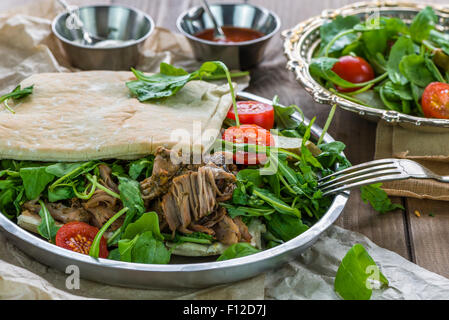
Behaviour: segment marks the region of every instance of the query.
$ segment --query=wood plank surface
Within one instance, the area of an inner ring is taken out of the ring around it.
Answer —
[[[340,226],[364,234],[380,246],[392,250],[426,268],[449,278],[449,204],[445,202],[395,198],[394,202],[402,203],[407,208],[406,212],[397,211],[382,215],[377,213],[361,201],[359,191],[353,191],[344,212],[337,222]],[[248,91],[269,98],[277,94],[284,104],[298,104],[309,118],[317,115],[317,123],[322,126],[327,118],[329,107],[315,103],[312,99],[296,81],[292,73],[285,69],[286,60],[283,55],[281,37],[278,33],[270,43],[263,63],[251,71],[252,80]],[[347,146],[346,154],[353,164],[373,160],[376,124],[363,119],[352,113],[337,109],[330,132],[335,139],[343,141]],[[250,3],[262,6],[274,11],[280,16],[282,23],[282,30],[292,27],[301,21],[320,14],[325,9],[337,8],[357,1],[345,0],[249,0]],[[113,3],[129,5],[140,9],[151,15],[158,26],[176,31],[176,19],[179,14],[192,6],[201,4],[199,0],[109,0]],[[30,0],[1,0],[0,10],[31,2]],[[420,1],[446,4],[448,0]],[[421,213],[420,219],[413,213],[416,209]],[[83,0],[82,3],[97,3],[98,1]],[[224,0],[220,1],[214,0],[213,2],[243,2]],[[433,212],[434,218],[428,215]],[[69,2],[80,3],[74,0]]]

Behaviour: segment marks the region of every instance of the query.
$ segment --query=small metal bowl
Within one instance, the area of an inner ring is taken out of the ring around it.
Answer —
[[[246,70],[256,65],[262,61],[266,47],[269,41],[280,28],[281,24],[278,16],[267,9],[248,4],[211,4],[210,8],[219,25],[247,28],[262,32],[265,36],[254,40],[235,43],[219,43],[205,40],[195,37],[197,33],[213,27],[212,21],[201,6],[192,8],[180,15],[177,20],[177,26],[179,31],[188,38],[193,50],[196,59],[202,61],[219,60],[223,62],[231,69],[237,69]]]
[[[97,47],[85,44],[81,40],[83,37],[81,30],[68,27],[66,21],[69,15],[67,12],[61,14],[56,17],[52,24],[52,31],[61,42],[66,52],[71,64],[75,67],[85,70],[128,70],[138,64],[139,60],[139,49],[144,42],[154,30],[154,22],[148,15],[136,9],[128,7],[116,5],[98,5],[96,6],[85,6],[78,9],[80,19],[83,23],[86,30],[91,34],[110,40],[120,40],[125,42],[117,45],[105,47]]]
[[[361,2],[356,3],[334,10],[326,10],[319,16],[313,17],[297,25],[291,29],[281,32],[284,39],[284,52],[288,60],[287,69],[295,73],[297,80],[314,99],[318,103],[333,105],[337,105],[343,109],[356,113],[369,120],[377,121],[381,119],[395,125],[399,125],[406,128],[427,132],[447,132],[449,128],[449,120],[427,118],[409,115],[390,110],[380,109],[368,107],[349,101],[334,94],[319,84],[311,75],[309,69],[310,62],[320,43],[320,27],[338,15],[348,16],[353,15],[365,19],[374,12],[379,12],[381,16],[396,17],[409,24],[421,9],[425,9],[426,3],[412,3],[388,0],[389,1]],[[432,4],[438,18],[437,28],[447,32],[449,23],[449,8],[441,5]]]

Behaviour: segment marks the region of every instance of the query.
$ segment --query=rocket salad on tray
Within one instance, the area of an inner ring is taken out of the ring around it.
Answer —
[[[357,16],[338,16],[332,21],[321,26],[321,43],[318,51],[310,64],[310,72],[315,79],[336,95],[364,106],[396,111],[401,113],[432,118],[449,119],[449,35],[436,29],[438,18],[431,7],[425,7],[414,19],[410,25],[397,18],[379,17],[361,23]]]
[[[193,164],[181,161],[181,154],[159,146],[155,154],[135,160],[99,160],[73,163],[0,160],[0,211],[26,229],[36,233],[60,247],[91,256],[136,263],[169,264],[172,255],[197,256],[217,256],[219,261],[246,256],[284,243],[306,231],[326,213],[332,201],[332,196],[323,197],[317,186],[318,178],[351,165],[342,154],[345,146],[342,142],[322,143],[322,137],[316,144],[310,140],[314,119],[307,125],[299,118],[290,117],[293,113],[302,111],[296,106],[281,106],[276,96],[271,106],[253,101],[237,102],[231,85],[232,105],[222,128],[222,136],[216,140],[214,152],[204,155],[201,162]],[[142,102],[174,96],[188,82],[192,80],[226,78],[231,84],[231,77],[242,74],[230,74],[222,62],[205,62],[198,71],[191,73],[163,63],[159,74],[148,76],[137,70],[133,70],[136,79],[126,83],[132,95]],[[382,213],[399,207],[392,204],[378,184],[362,188],[362,197]]]

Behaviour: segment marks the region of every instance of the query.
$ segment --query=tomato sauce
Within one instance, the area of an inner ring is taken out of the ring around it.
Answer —
[[[253,40],[263,37],[265,34],[256,30],[245,28],[229,26],[223,26],[222,29],[225,35],[225,39],[220,39],[214,38],[214,28],[206,29],[195,34],[194,36],[201,39],[221,43],[235,43]]]

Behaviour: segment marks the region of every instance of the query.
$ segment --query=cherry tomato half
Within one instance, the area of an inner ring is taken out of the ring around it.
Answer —
[[[339,61],[333,66],[332,70],[343,79],[352,83],[361,83],[373,80],[375,76],[373,69],[367,61],[360,57],[347,56],[339,57]],[[339,86],[336,86],[337,90],[341,92],[351,92],[356,91],[361,88],[343,88]]]
[[[433,82],[426,87],[422,96],[422,106],[423,112],[426,117],[432,118],[449,119],[449,84],[438,82]]]
[[[236,144],[250,144],[264,146],[271,146],[275,145],[274,140],[269,131],[259,126],[252,124],[246,124],[239,127],[231,127],[226,130],[223,135],[223,140],[232,142]],[[234,161],[238,164],[252,165],[264,163],[266,162],[267,158],[265,153],[251,153],[243,151],[237,151],[234,155]]]
[[[57,232],[55,241],[57,246],[80,253],[88,255],[91,246],[94,239],[96,235],[99,231],[99,229],[88,224],[83,222],[70,222],[63,225]],[[99,258],[107,258],[108,256],[107,243],[103,236],[100,242],[100,247]]]
[[[255,101],[238,101],[237,104],[237,108],[240,124],[254,124],[259,126],[268,130],[272,129],[274,125],[274,111],[273,106]],[[230,109],[226,117],[235,121],[235,115],[233,105],[231,105]]]

